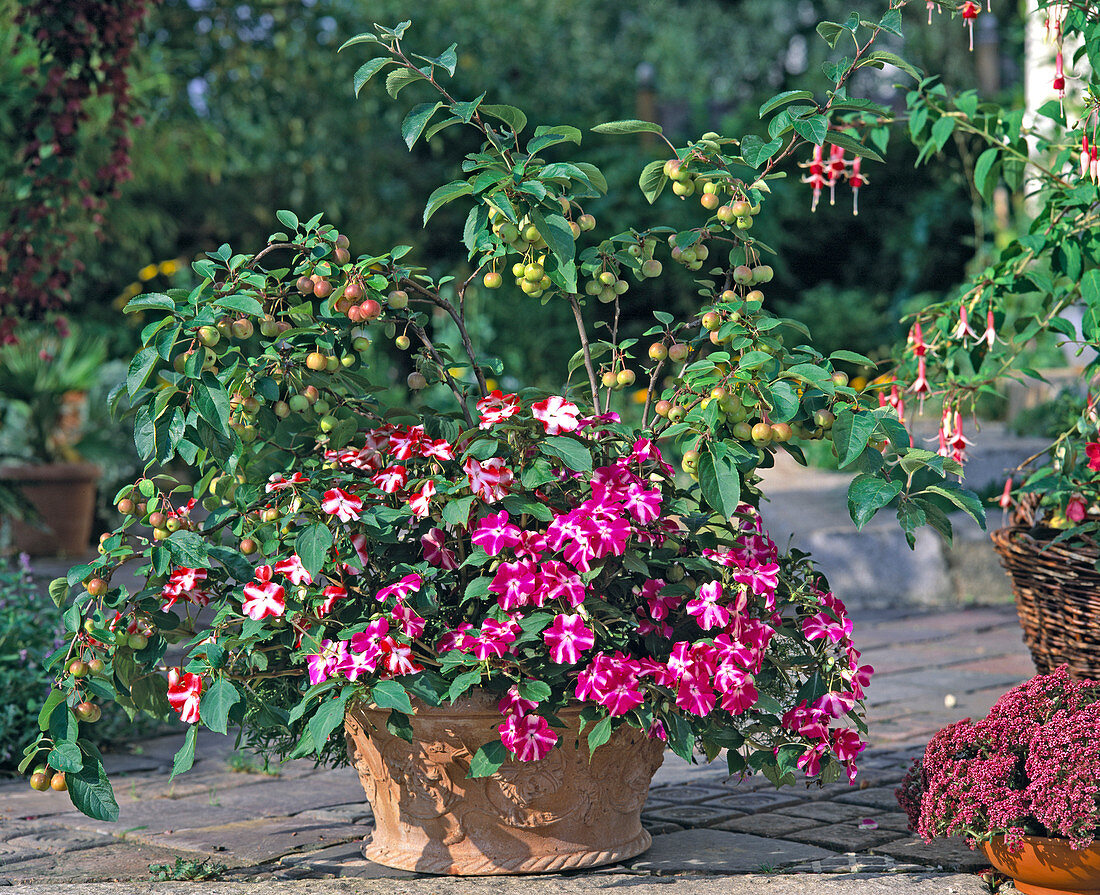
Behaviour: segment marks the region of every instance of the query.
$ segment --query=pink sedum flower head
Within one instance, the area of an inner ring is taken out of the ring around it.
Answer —
[[[579,425],[577,417],[579,412],[579,407],[560,396],[553,396],[532,405],[532,415],[543,424],[546,435],[556,435],[575,431]]]

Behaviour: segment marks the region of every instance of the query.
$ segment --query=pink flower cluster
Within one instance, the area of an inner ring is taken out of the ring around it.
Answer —
[[[1011,847],[1025,834],[1068,838],[1075,849],[1089,846],[1100,827],[1100,681],[1071,681],[1065,665],[1048,675],[1040,675],[1004,694],[985,719],[975,722],[966,719],[944,728],[931,739],[921,760],[916,761],[896,795],[909,816],[911,827],[928,841],[937,836],[967,835],[972,844],[1002,834]]]

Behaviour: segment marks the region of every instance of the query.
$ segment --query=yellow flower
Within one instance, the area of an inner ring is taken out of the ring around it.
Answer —
[[[147,281],[158,275],[158,266],[155,264],[149,264],[141,269],[138,274],[140,280]]]
[[[490,392],[499,388],[499,384],[496,380],[488,377],[485,381],[486,387]]]
[[[866,378],[861,376],[855,376],[849,383],[852,388],[858,392],[866,388],[867,384]]]
[[[633,392],[632,398],[635,404],[645,404],[647,393],[647,389],[638,389]]]
[[[160,263],[159,268],[160,274],[164,276],[172,276],[179,270],[179,263],[175,260],[169,260]]]

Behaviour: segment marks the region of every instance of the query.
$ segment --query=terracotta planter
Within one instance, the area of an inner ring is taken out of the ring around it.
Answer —
[[[586,739],[578,737],[579,707],[558,713],[568,729],[558,731],[562,743],[542,761],[523,763],[511,759],[489,778],[467,779],[471,758],[479,747],[495,738],[501,717],[494,701],[482,693],[438,709],[414,700],[413,744],[390,734],[384,726],[390,711],[359,705],[350,706],[344,721],[349,753],[374,812],[376,828],[362,850],[367,859],[392,868],[451,875],[488,875],[549,872],[603,865],[635,856],[648,849],[652,837],[641,827],[640,814],[653,776],[663,760],[663,744],[624,726],[589,759]]]
[[[1066,840],[1040,837],[1024,837],[1022,851],[1015,854],[1009,853],[1001,836],[989,843],[985,843],[982,847],[987,857],[997,870],[1011,877],[1016,888],[1026,895],[1093,895],[1100,892],[1100,844],[1094,843],[1090,848],[1074,851]]]
[[[45,529],[13,519],[12,525],[14,549],[34,556],[77,555],[88,552],[94,519],[96,484],[100,473],[98,468],[90,464],[60,464],[11,466],[0,468],[0,480],[18,484],[25,496],[40,513]]]

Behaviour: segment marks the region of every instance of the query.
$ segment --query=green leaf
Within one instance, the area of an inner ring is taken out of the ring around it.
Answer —
[[[298,536],[295,542],[295,550],[307,571],[315,578],[323,567],[330,549],[333,543],[333,533],[324,523],[316,522],[303,530]]]
[[[796,101],[813,100],[814,96],[812,92],[807,90],[789,90],[780,93],[772,97],[759,107],[759,117],[762,118],[767,114],[783,105]]]
[[[362,88],[369,82],[372,77],[380,71],[387,65],[393,63],[393,60],[387,57],[376,57],[363,64],[355,73],[353,79],[354,95],[357,97]]]
[[[878,24],[879,28],[900,37],[902,34],[902,17],[900,9],[890,9],[883,15]]]
[[[867,446],[869,440],[877,425],[877,418],[869,412],[854,413],[849,410],[843,410],[838,414],[832,429],[833,440],[839,456],[839,468],[843,469],[859,457]]]
[[[834,131],[828,135],[828,141],[829,143],[848,150],[856,155],[870,159],[881,163],[885,161],[883,157],[876,151],[864,145],[859,141],[850,135],[843,132],[838,132]]]
[[[423,224],[427,225],[428,221],[439,208],[459,197],[472,194],[474,190],[471,184],[466,181],[454,181],[439,187],[430,194],[423,215]]]
[[[575,244],[571,229],[565,218],[559,214],[548,214],[544,216],[539,212],[532,210],[532,218],[541,235],[560,264],[566,264],[574,260]]]
[[[295,757],[302,757],[307,754],[321,752],[333,731],[343,723],[346,703],[352,694],[352,690],[346,690],[337,697],[323,700],[307,725],[306,734],[291,755]]]
[[[423,103],[413,107],[403,121],[401,127],[401,133],[407,147],[411,150],[432,117],[444,105],[440,100],[433,103]]]
[[[128,302],[124,309],[124,313],[132,313],[147,310],[160,310],[175,311],[175,303],[170,297],[162,293],[150,293],[135,297]]]
[[[888,505],[901,491],[903,487],[902,483],[889,481],[874,475],[862,474],[855,477],[849,485],[848,494],[848,506],[850,515],[859,530],[875,515],[878,510]]]
[[[938,495],[949,501],[967,514],[985,530],[985,511],[980,499],[977,495],[956,485],[949,484],[947,485],[930,485],[923,490]]]
[[[71,801],[76,808],[89,817],[108,822],[118,821],[119,809],[109,780],[104,769],[98,750],[91,743],[81,742],[81,750],[84,754],[83,766],[78,773],[67,775],[67,783]]]
[[[845,29],[837,23],[829,21],[823,21],[818,24],[816,28],[817,32],[830,47],[835,47],[838,39]]]
[[[256,299],[248,295],[240,294],[233,294],[218,298],[212,303],[216,307],[236,311],[243,314],[259,317],[264,315],[263,305]]]
[[[992,176],[995,164],[1000,157],[1000,147],[990,147],[983,151],[975,164],[974,171],[974,183],[979,192],[987,202],[991,201],[992,194],[997,182],[996,176]]]
[[[596,165],[586,162],[576,162],[575,167],[581,170],[588,179],[589,183],[595,188],[598,193],[603,194],[607,193],[608,187],[606,179],[602,172]]]
[[[156,349],[152,347],[146,347],[138,351],[133,358],[129,366],[127,376],[127,389],[128,395],[132,399],[135,395],[145,384],[159,359],[159,355]]]
[[[610,716],[606,716],[596,723],[588,735],[587,739],[590,753],[594,752],[598,748],[608,742],[611,736],[612,730],[611,728],[612,720]]]
[[[48,588],[48,592],[51,599],[58,608],[62,607],[68,599],[70,588],[66,578],[59,578],[52,580]]]
[[[467,778],[479,778],[488,777],[497,772],[509,755],[508,751],[500,740],[496,739],[480,747],[471,759],[470,768]]]
[[[482,675],[480,669],[474,669],[459,674],[450,685],[447,696],[450,702],[453,702],[472,687],[480,683]]]
[[[394,680],[384,680],[374,685],[371,691],[371,700],[381,708],[390,708],[406,714],[413,714],[413,708],[408,693],[402,684]]]
[[[945,115],[936,120],[931,129],[931,141],[936,145],[939,150],[943,149],[954,130],[956,125],[956,119]]]
[[[66,696],[63,691],[56,689],[51,689],[50,693],[40,711],[38,718],[39,729],[46,732],[50,726],[50,719],[56,709],[66,701]],[[66,705],[65,711],[69,711]]]
[[[747,164],[754,169],[760,166],[782,148],[783,141],[777,138],[766,143],[758,136],[751,134],[743,137],[740,148],[742,157]]]
[[[518,691],[521,698],[540,703],[550,698],[552,694],[552,689],[546,682],[538,680],[522,680],[518,686]]]
[[[402,89],[412,83],[419,80],[425,80],[425,76],[414,69],[402,68],[398,68],[388,74],[386,80],[386,91],[391,97],[396,99]]]
[[[575,471],[585,473],[592,471],[592,456],[590,450],[578,441],[564,436],[549,436],[540,443],[540,451],[544,454],[561,459],[569,468]]]
[[[825,140],[827,132],[827,121],[824,115],[816,115],[805,119],[792,119],[791,124],[795,132],[814,145],[821,145]]]
[[[922,78],[922,73],[913,65],[894,53],[886,51],[875,51],[865,58],[869,61],[880,62],[892,65],[898,68],[919,82]]]
[[[299,220],[294,212],[287,210],[278,210],[276,214],[277,219],[286,227],[293,231],[299,227]]]
[[[475,99],[470,101],[458,102],[453,103],[450,108],[454,115],[458,117],[462,122],[467,124],[471,121],[481,104],[486,94],[483,93]]]
[[[662,134],[663,130],[660,125],[647,121],[635,119],[627,119],[608,122],[596,126],[590,129],[596,133],[617,135],[618,134],[651,133]]]
[[[341,52],[345,48],[363,43],[381,43],[380,39],[373,33],[369,32],[364,32],[352,37],[346,41],[339,47],[337,52]]]
[[[494,104],[482,104],[479,110],[480,112],[502,121],[509,126],[514,133],[519,134],[527,124],[527,116],[515,106]]]
[[[583,136],[582,131],[576,127],[568,125],[541,125],[535,128],[534,135],[535,139],[546,137],[555,137],[555,143],[567,141],[580,146]],[[528,143],[528,153],[535,152],[531,148],[532,143]]]
[[[735,512],[740,500],[740,476],[737,468],[724,458],[719,459],[708,450],[700,455],[697,472],[702,495],[710,506],[728,520]]]
[[[643,169],[639,178],[639,186],[648,203],[653,204],[669,180],[663,171],[665,162],[663,159],[657,159],[647,164]]]
[[[195,387],[193,395],[193,403],[200,417],[219,433],[226,434],[228,430],[231,410],[228,396],[218,379],[211,372],[203,373],[201,384]]]
[[[227,730],[229,711],[240,701],[241,696],[236,687],[229,681],[225,679],[219,679],[213,685],[202,697],[200,705],[200,717],[203,723],[211,730],[217,733],[226,734]]]
[[[853,351],[841,349],[831,353],[829,359],[843,361],[863,366],[877,367],[877,363],[873,361],[868,357]]]
[[[172,556],[179,564],[194,568],[206,568],[209,561],[208,547],[205,539],[196,532],[181,529],[171,534],[163,544],[170,552]]]
[[[68,774],[74,774],[79,772],[83,765],[82,755],[76,743],[64,742],[56,745],[48,754],[47,761],[50,767]]]

